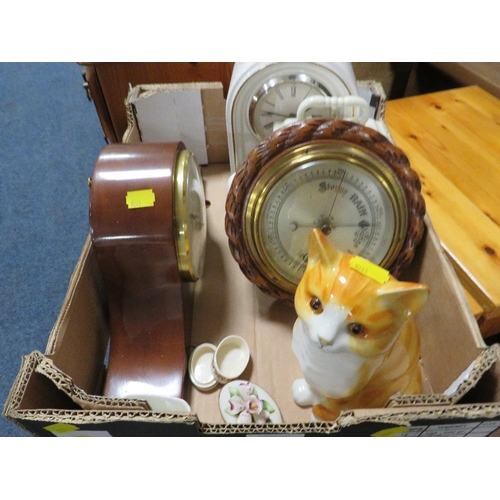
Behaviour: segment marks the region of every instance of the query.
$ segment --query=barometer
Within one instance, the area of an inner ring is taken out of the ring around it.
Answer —
[[[226,202],[226,229],[232,254],[245,275],[265,292],[293,305],[293,295],[306,267],[308,236],[312,228],[319,228],[337,248],[361,256],[389,270],[396,276],[412,260],[415,247],[423,235],[425,206],[420,190],[420,181],[403,152],[376,130],[351,122],[321,118],[302,121],[282,128],[271,135],[250,152],[233,179]]]

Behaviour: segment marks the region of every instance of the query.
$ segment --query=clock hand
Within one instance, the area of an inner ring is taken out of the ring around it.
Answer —
[[[288,115],[275,112],[268,111],[264,111],[260,114],[263,116],[276,116],[284,118],[294,118],[295,116],[296,115],[292,113],[288,114]]]

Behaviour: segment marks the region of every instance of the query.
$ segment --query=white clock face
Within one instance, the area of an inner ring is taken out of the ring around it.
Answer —
[[[255,134],[260,138],[265,138],[278,128],[287,119],[296,117],[299,106],[306,98],[314,96],[328,96],[330,95],[325,86],[318,81],[305,74],[291,74],[274,78],[265,83],[253,96],[249,114],[250,123]]]

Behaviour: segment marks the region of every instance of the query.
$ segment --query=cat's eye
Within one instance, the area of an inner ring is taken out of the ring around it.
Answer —
[[[315,314],[319,314],[323,312],[323,307],[320,299],[316,297],[313,297],[310,301],[310,306],[313,311]]]
[[[361,334],[364,330],[364,326],[358,323],[350,323],[348,326],[348,328],[349,332],[355,335],[357,335]]]

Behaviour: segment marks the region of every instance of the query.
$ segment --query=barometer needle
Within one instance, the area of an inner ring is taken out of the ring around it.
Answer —
[[[366,221],[360,221],[362,222],[348,223],[336,223],[327,225],[333,230],[337,228],[348,227],[358,227],[362,228],[374,226]],[[289,222],[289,228],[292,232],[299,228],[321,228],[323,224],[309,223],[304,224],[295,221]]]
[[[338,187],[336,190],[334,199],[329,212],[328,217],[329,218],[330,218],[335,204],[337,199],[337,197],[340,191],[340,187],[342,186],[343,181],[346,174],[346,171],[344,170],[343,174]]]
[[[289,229],[292,231],[294,231],[299,228],[312,228],[317,227],[317,224],[313,223],[301,223],[294,221],[293,221],[289,223]]]

